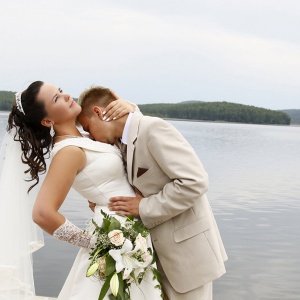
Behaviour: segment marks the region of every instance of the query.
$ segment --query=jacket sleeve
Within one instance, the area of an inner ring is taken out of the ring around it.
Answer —
[[[147,129],[147,147],[154,159],[162,170],[171,180],[158,193],[142,199],[139,206],[140,216],[146,227],[151,228],[156,226],[176,216],[190,208],[194,205],[196,201],[200,201],[201,196],[206,193],[208,186],[208,176],[202,164],[194,150],[184,138],[172,125],[165,121],[155,117],[155,124],[151,124]]]

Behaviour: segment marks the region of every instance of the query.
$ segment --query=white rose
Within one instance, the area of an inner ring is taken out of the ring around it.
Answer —
[[[99,266],[98,268],[101,273],[104,273],[106,269],[106,261],[105,256],[104,258],[103,256],[98,259]]]
[[[153,257],[148,251],[142,254],[142,258],[144,261],[145,266],[149,266],[151,263],[153,259]]]
[[[146,239],[139,233],[134,243],[135,243],[136,246],[138,242],[140,245],[140,249],[143,253],[147,253],[148,252],[147,249],[148,248]]]
[[[123,237],[123,232],[120,230],[113,230],[109,232],[108,235],[109,238],[111,243],[115,245],[115,246],[119,246],[123,245],[123,244],[125,240],[124,235]]]

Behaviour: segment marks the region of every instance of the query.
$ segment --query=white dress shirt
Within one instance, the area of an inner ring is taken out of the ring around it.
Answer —
[[[128,143],[128,137],[129,129],[131,121],[131,120],[133,113],[129,113],[128,117],[125,124],[121,140],[122,143],[127,145]]]

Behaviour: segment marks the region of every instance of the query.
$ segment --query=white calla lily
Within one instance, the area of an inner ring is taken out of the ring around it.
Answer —
[[[130,240],[126,239],[121,249],[114,250],[110,250],[109,253],[112,258],[116,261],[116,272],[118,273],[122,271],[126,266],[127,265],[126,260],[125,258],[124,260],[124,254],[132,249],[133,246]]]
[[[86,273],[86,277],[90,277],[91,276],[96,272],[98,268],[100,263],[98,262],[95,263],[90,266],[89,267]]]
[[[112,292],[112,294],[116,297],[118,293],[119,289],[119,281],[117,273],[115,273],[112,277],[110,281],[110,288]]]
[[[121,249],[115,250],[110,250],[109,253],[111,256],[116,262],[116,272],[118,273],[124,270],[124,278],[128,278],[133,269],[139,267],[139,263],[135,258],[131,257],[140,249],[141,245],[138,243],[133,250],[133,245],[131,241],[127,239],[126,239]]]

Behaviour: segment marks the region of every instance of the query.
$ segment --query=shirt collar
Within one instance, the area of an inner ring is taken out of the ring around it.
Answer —
[[[122,143],[127,145],[128,143],[128,139],[129,129],[133,113],[129,113],[128,117],[125,124],[122,137],[121,140]]]

